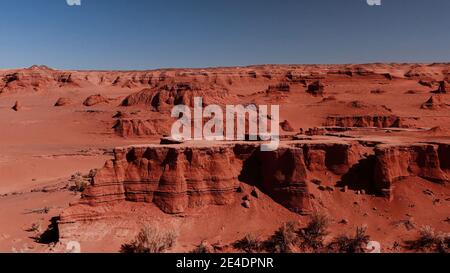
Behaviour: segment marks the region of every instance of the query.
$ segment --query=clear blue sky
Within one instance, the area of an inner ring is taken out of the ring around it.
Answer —
[[[64,0],[0,0],[0,68],[28,67],[33,64],[42,64],[61,69],[148,69],[170,67],[194,67],[227,66],[274,63],[284,64],[295,63],[355,63],[378,62],[450,62],[450,0],[382,0],[382,7],[369,7],[365,0],[83,0],[80,7],[69,7]]]

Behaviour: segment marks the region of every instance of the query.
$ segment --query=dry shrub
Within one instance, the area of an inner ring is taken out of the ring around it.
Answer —
[[[154,227],[144,226],[134,240],[127,244],[122,245],[121,250],[122,253],[163,253],[172,248],[176,244],[177,234],[173,231],[164,231]]]
[[[71,191],[78,192],[83,192],[88,186],[92,184],[94,176],[96,175],[97,169],[96,171],[95,169],[90,171],[88,175],[83,175],[82,173],[78,172],[76,174],[72,175],[69,181],[69,187]]]
[[[243,251],[247,253],[256,253],[260,252],[263,246],[261,241],[258,237],[253,234],[247,234],[244,238],[234,243],[233,246],[235,248]]]
[[[298,237],[298,224],[295,222],[289,222],[282,225],[265,243],[266,248],[271,252],[276,253],[292,253],[299,240]]]
[[[370,236],[366,235],[367,227],[357,227],[355,236],[342,235],[338,236],[330,246],[331,249],[335,249],[337,252],[344,253],[364,253],[366,246],[370,240]]]
[[[316,251],[324,247],[324,238],[330,233],[327,231],[329,224],[329,220],[327,216],[319,213],[313,214],[309,223],[304,229],[300,230],[299,234],[301,241],[300,246],[305,250],[311,250]]]
[[[440,233],[442,232],[437,232],[429,226],[425,226],[420,229],[418,238],[415,240],[406,242],[407,246],[410,250],[423,251],[427,251],[443,253],[449,253],[450,249],[450,234]]]
[[[206,254],[215,253],[216,251],[213,245],[212,245],[208,242],[205,240],[202,241],[202,242],[191,251],[191,253],[200,254]]]

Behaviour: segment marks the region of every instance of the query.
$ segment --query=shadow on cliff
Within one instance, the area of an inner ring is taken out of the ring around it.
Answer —
[[[256,187],[262,192],[269,196],[273,201],[292,211],[302,214],[308,214],[310,210],[309,196],[309,192],[307,188],[306,177],[306,167],[298,162],[298,154],[288,150],[284,152],[254,152],[244,161],[242,169],[238,178],[239,181],[248,185]]]
[[[357,191],[360,190],[364,190],[368,194],[379,194],[376,190],[374,176],[375,172],[376,156],[374,155],[370,155],[365,158],[361,159],[357,164],[353,165],[347,173],[342,176],[341,181],[338,181],[336,185],[338,187],[342,187],[347,186],[349,189]]]
[[[37,236],[32,238],[33,239],[38,243],[43,244],[47,244],[57,243],[59,240],[59,235],[58,222],[60,218],[58,217],[53,217],[50,221],[50,223],[47,229],[41,234]]]
[[[238,176],[238,180],[251,186],[255,186],[256,187],[260,190],[264,192],[264,189],[262,189],[261,184],[263,179],[261,170],[262,166],[262,162],[258,159],[257,153],[252,153],[250,157],[244,161],[242,169],[240,175]]]

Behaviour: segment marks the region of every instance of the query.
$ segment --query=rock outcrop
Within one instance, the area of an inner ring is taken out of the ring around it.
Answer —
[[[120,111],[117,111],[113,116],[114,119],[126,119],[131,118],[131,115],[129,113]]]
[[[387,128],[399,128],[403,127],[402,120],[400,117],[393,115],[385,115],[381,116],[328,116],[324,126],[350,127],[366,127]]]
[[[116,122],[113,128],[116,134],[122,137],[126,137],[130,138],[134,137],[159,136],[168,134],[170,131],[170,129],[167,121],[163,121],[156,119],[127,118],[119,118]]]
[[[421,107],[422,109],[435,110],[442,108],[444,108],[448,105],[442,101],[442,99],[440,95],[432,95]]]
[[[196,84],[190,83],[177,82],[175,83],[165,84],[156,88],[150,88],[144,89],[136,93],[130,95],[123,100],[121,106],[129,106],[142,105],[147,106],[156,111],[170,111],[174,105],[186,105],[192,107],[194,106],[194,97],[202,97],[204,106],[210,103],[220,103],[220,100],[228,96],[228,91],[222,87],[218,86]]]
[[[423,86],[430,87],[428,88],[433,88],[434,84],[434,82],[432,81],[420,79],[418,83]]]
[[[438,90],[434,91],[434,93],[441,94],[446,94],[450,92],[450,89],[447,82],[445,81],[440,81],[439,84],[439,86]]]
[[[280,125],[281,129],[286,132],[294,132],[295,130],[292,126],[288,120],[286,120],[280,123]]]
[[[97,95],[92,95],[87,98],[86,99],[83,103],[83,105],[88,106],[88,107],[97,105],[103,103],[108,103],[109,101],[108,99],[103,96],[99,94],[95,94]]]
[[[11,109],[17,112],[21,110],[22,108],[22,104],[18,101],[17,100]]]
[[[290,92],[290,87],[289,83],[281,82],[281,83],[274,85],[270,85],[266,91],[267,94],[282,92]]]
[[[13,71],[3,76],[0,80],[0,93],[14,93],[20,90],[37,91],[42,88],[48,87],[53,80],[52,76],[46,73],[49,69],[42,69],[34,67],[17,71]]]
[[[111,202],[124,201],[155,203],[165,213],[180,213],[188,208],[209,205],[224,205],[235,201],[234,197],[240,183],[246,183],[260,189],[284,206],[299,213],[306,214],[310,212],[309,188],[311,179],[322,178],[325,171],[338,175],[346,173],[352,165],[356,163],[360,157],[357,145],[342,143],[314,144],[301,143],[284,145],[274,152],[261,152],[259,144],[240,142],[235,144],[225,144],[205,146],[198,145],[190,146],[182,144],[160,145],[152,145],[139,147],[119,148],[114,150],[114,159],[106,163],[104,167],[97,172],[90,187],[84,192],[80,204],[95,206]]]
[[[393,183],[402,179],[412,176],[417,176],[427,180],[439,183],[448,183],[450,176],[450,144],[416,144],[412,145],[379,145],[375,150],[375,175],[374,179],[375,187],[379,190],[389,193],[392,188]]]
[[[118,149],[114,150],[115,160],[107,162],[104,168],[98,171],[94,179],[93,185],[86,190],[82,202],[92,205],[116,201],[153,202],[164,211],[168,213],[179,213],[184,211],[189,205],[224,204],[231,202],[233,193],[238,187],[237,183],[238,171],[236,167],[232,149],[222,148],[198,149],[182,148],[173,148],[162,146],[160,147],[136,147],[128,149]]]
[[[366,64],[364,65],[269,65],[234,68],[188,69],[168,69],[140,71],[61,71],[52,69],[45,66],[33,66],[29,68],[0,71],[0,93],[30,92],[66,88],[90,88],[107,90],[112,89],[129,89],[136,91],[146,88],[151,89],[157,89],[167,85],[172,86],[178,83],[195,83],[203,89],[213,85],[215,89],[236,86],[242,87],[250,83],[254,86],[258,86],[259,91],[270,85],[274,86],[284,82],[294,85],[304,85],[312,94],[319,95],[323,92],[323,85],[319,82],[330,77],[334,78],[339,77],[351,78],[358,77],[368,77],[381,80],[388,80],[394,78],[407,78],[432,82],[437,82],[447,75],[448,67],[447,63],[433,66],[421,64]],[[448,87],[443,88],[448,92]],[[286,90],[284,86],[281,91]]]
[[[155,90],[154,90],[147,88],[132,94],[128,96],[122,101],[121,105],[124,106],[144,105],[148,105],[149,106],[152,104],[153,98],[155,94]]]
[[[315,96],[322,96],[324,93],[325,86],[319,81],[317,81],[313,83],[309,85],[308,84],[307,92]]]
[[[65,98],[61,97],[63,98],[59,98],[56,102],[54,106],[56,107],[60,107],[67,106],[73,104],[73,101],[69,98]]]
[[[70,234],[72,224],[111,217],[121,217],[106,209],[112,205],[127,202],[152,203],[166,213],[171,214],[183,213],[187,210],[212,205],[229,205],[242,201],[238,194],[242,183],[249,185],[256,191],[261,191],[278,203],[295,212],[302,214],[311,214],[314,200],[313,188],[317,188],[317,181],[326,181],[327,185],[334,186],[331,183],[358,191],[392,198],[395,184],[406,178],[417,176],[435,183],[448,184],[450,175],[450,144],[440,143],[432,144],[393,145],[379,144],[368,154],[368,148],[357,142],[331,142],[291,141],[282,144],[278,150],[270,152],[261,152],[259,143],[251,142],[244,142],[213,144],[207,145],[203,144],[172,143],[165,145],[150,145],[114,149],[114,159],[107,161],[103,168],[97,171],[90,186],[84,191],[79,202],[64,210],[60,217],[59,225]],[[330,188],[323,184],[322,188]]]

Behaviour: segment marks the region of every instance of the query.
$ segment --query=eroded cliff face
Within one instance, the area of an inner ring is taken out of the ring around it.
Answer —
[[[82,202],[93,205],[103,202],[122,200],[137,202],[153,202],[164,211],[168,213],[181,213],[189,206],[195,206],[211,204],[223,205],[229,203],[232,199],[232,194],[237,188],[237,167],[235,157],[232,150],[228,148],[193,149],[189,148],[177,149],[178,148],[162,147],[139,147],[120,149],[115,149],[115,159],[107,162],[104,168],[100,170],[94,178],[93,186],[85,192]]]
[[[316,82],[328,77],[368,77],[374,79],[427,79],[433,82],[439,82],[438,93],[448,93],[448,83],[442,79],[448,79],[448,64],[371,64],[361,65],[356,64],[352,65],[264,65],[235,68],[185,69],[167,69],[144,71],[79,71],[71,70],[63,71],[55,70],[45,66],[33,66],[28,68],[0,71],[0,93],[12,93],[24,91],[37,91],[52,88],[71,87],[81,88],[88,87],[123,88],[132,89],[155,88],[168,84],[169,88],[162,92],[153,92],[151,96],[160,93],[156,98],[155,102],[166,103],[166,99],[188,99],[184,95],[174,94],[172,88],[174,84],[194,82],[206,84],[214,87],[213,91],[221,87],[227,87],[255,82],[255,79],[270,81],[281,83],[298,84],[306,87],[311,86],[310,92],[314,94],[322,94],[324,87]]]
[[[388,190],[392,187],[393,183],[407,177],[413,176],[417,176],[433,182],[442,183],[449,183],[450,167],[449,163],[450,153],[450,144],[425,144],[403,145],[379,145],[375,150],[375,156],[376,160],[375,167],[375,174],[374,181],[377,188],[381,190]]]
[[[394,198],[392,189],[399,183],[414,181],[406,178],[413,177],[420,177],[434,183],[448,185],[450,172],[450,144],[440,143],[402,145],[380,144],[373,148],[356,141],[323,142],[311,141],[289,141],[282,144],[278,150],[269,152],[261,152],[259,142],[234,142],[210,144],[206,143],[138,146],[115,149],[113,159],[106,162],[105,166],[96,173],[92,183],[83,193],[79,202],[64,210],[60,216],[59,229],[61,238],[72,238],[81,224],[110,219],[114,219],[120,222],[121,212],[113,208],[140,202],[139,210],[145,209],[142,205],[152,203],[163,212],[169,214],[191,213],[202,207],[214,205],[235,207],[236,202],[241,202],[242,188],[254,187],[279,204],[292,211],[303,215],[311,213],[321,203],[317,199],[321,191],[353,190],[381,197]],[[137,213],[136,218],[145,217]]]
[[[408,127],[404,125],[404,119],[394,115],[376,116],[371,116],[365,115],[367,116],[332,116],[328,117],[324,125],[326,126],[349,127],[366,127],[387,128],[395,128]]]
[[[259,145],[241,144],[230,144],[210,147],[156,146],[124,148],[114,150],[115,159],[107,162],[94,178],[93,185],[83,193],[82,204],[96,205],[115,201],[152,202],[166,213],[182,213],[186,208],[210,205],[225,205],[234,202],[234,194],[238,189],[241,180],[260,188],[291,209],[308,210],[307,171],[302,149],[293,147],[284,148],[268,153],[260,152]]]
[[[116,121],[113,127],[115,133],[122,137],[144,137],[161,135],[165,135],[169,134],[171,129],[168,124],[167,120],[157,119],[130,118],[121,118]]]
[[[203,100],[203,104],[214,103],[216,104],[221,102],[221,100],[229,96],[229,91],[221,85],[208,83],[204,84],[185,82],[180,82],[173,82],[160,84],[154,88],[148,88],[132,94],[126,97],[121,104],[123,106],[128,106],[143,105],[148,106],[155,111],[166,112],[171,110],[174,105],[186,105],[194,108],[194,97],[201,97]]]
[[[417,176],[434,182],[445,183],[449,182],[450,164],[450,144],[418,144],[401,146],[381,144],[374,148],[374,155],[362,155],[362,146],[356,142],[342,143],[299,143],[294,142],[280,146],[278,150],[270,152],[261,152],[257,143],[231,143],[207,146],[196,145],[192,146],[178,145],[154,145],[114,149],[114,159],[107,162],[103,168],[99,170],[93,180],[93,184],[84,192],[80,203],[95,206],[111,202],[124,201],[153,203],[166,213],[182,213],[189,207],[193,208],[209,205],[225,205],[234,202],[234,194],[242,182],[256,187],[287,208],[304,214],[310,211],[309,189],[312,181],[321,181],[333,184],[348,176],[362,165],[366,164],[365,174],[368,180],[364,186],[374,189],[376,193],[388,193],[394,183],[406,177]]]
[[[113,202],[125,201],[153,203],[166,213],[181,213],[189,207],[193,208],[208,205],[226,205],[235,201],[235,194],[241,182],[257,187],[285,207],[303,214],[310,213],[309,187],[311,179],[324,178],[323,173],[328,172],[338,176],[348,171],[350,165],[355,164],[360,156],[355,144],[334,143],[324,144],[292,144],[284,145],[274,152],[261,152],[259,143],[229,143],[209,146],[157,145],[139,147],[119,148],[114,150],[114,159],[107,162],[104,167],[97,172],[92,184],[83,194],[80,204],[96,206]]]

